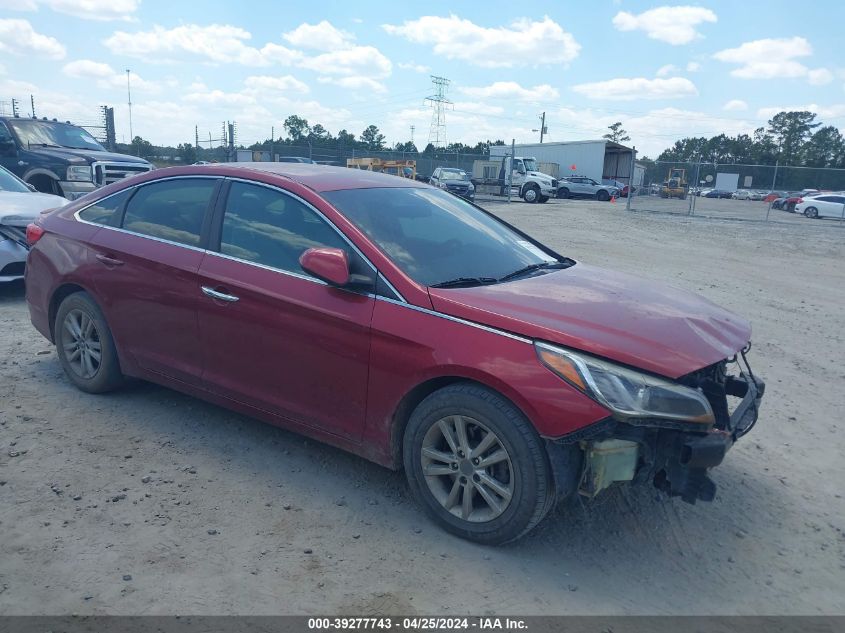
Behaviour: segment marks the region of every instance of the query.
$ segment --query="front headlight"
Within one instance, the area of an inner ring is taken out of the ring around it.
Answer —
[[[468,186],[468,191],[474,191],[475,189],[475,187],[471,182]]]
[[[90,166],[86,165],[72,165],[67,168],[67,174],[66,179],[69,181],[92,181],[92,170]]]
[[[540,362],[577,389],[609,409],[619,418],[657,418],[711,424],[715,421],[712,409],[706,397],[698,390],[580,353],[543,343],[534,343]]]

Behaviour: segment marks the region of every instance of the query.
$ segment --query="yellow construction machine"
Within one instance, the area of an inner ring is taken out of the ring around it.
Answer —
[[[679,168],[670,168],[666,181],[664,181],[660,190],[660,196],[663,198],[676,198],[685,199],[688,192],[688,184],[685,177],[685,169]]]
[[[411,159],[405,160],[387,160],[376,158],[356,158],[352,159],[347,159],[347,168],[359,169],[389,174],[411,179],[415,179],[416,175],[416,161]]]

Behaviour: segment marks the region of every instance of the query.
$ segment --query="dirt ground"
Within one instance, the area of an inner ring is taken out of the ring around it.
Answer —
[[[64,378],[52,347],[30,326],[20,284],[0,288],[0,613],[5,614],[669,614],[845,614],[845,422],[843,315],[845,308],[845,230],[835,222],[754,223],[625,212],[623,205],[565,200],[542,205],[490,204],[497,213],[564,253],[582,261],[633,272],[695,291],[754,321],[753,367],[769,386],[758,426],[734,448],[714,475],[720,491],[712,504],[687,505],[648,489],[612,491],[594,502],[562,506],[522,542],[499,548],[484,548],[449,536],[430,523],[410,499],[402,477],[356,457],[163,388],[141,383],[109,396],[90,396],[73,389]]]

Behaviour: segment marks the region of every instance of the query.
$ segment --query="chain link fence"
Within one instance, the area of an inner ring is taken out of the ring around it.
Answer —
[[[807,219],[794,213],[795,199],[818,192],[837,193],[845,192],[845,169],[782,166],[778,165],[726,164],[698,161],[681,162],[640,160],[637,165],[643,166],[642,181],[630,199],[630,209],[638,211],[755,221],[801,222]]]

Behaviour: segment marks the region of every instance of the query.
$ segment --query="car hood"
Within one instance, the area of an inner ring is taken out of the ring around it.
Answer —
[[[432,304],[437,311],[532,338],[543,340],[586,352],[671,378],[676,378],[734,355],[750,340],[751,328],[748,321],[695,294],[634,276],[578,263],[569,268],[505,283],[470,288],[430,289]]]
[[[66,198],[50,194],[31,192],[27,193],[19,192],[0,192],[0,225],[24,227],[37,218],[42,211],[63,206],[69,202]]]
[[[527,175],[535,178],[551,180],[554,179],[549,175],[541,172],[533,171],[528,171]]]
[[[104,151],[98,151],[83,149],[77,149],[58,147],[50,147],[34,146],[30,150],[44,156],[48,156],[55,159],[73,162],[80,162],[74,159],[84,159],[86,163],[91,163],[96,161],[105,162],[131,163],[141,165],[151,165],[147,160],[134,156],[121,154]]]

